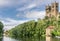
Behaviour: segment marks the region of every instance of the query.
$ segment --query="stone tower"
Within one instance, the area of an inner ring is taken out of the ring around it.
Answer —
[[[58,13],[58,4],[59,3],[55,2],[51,4],[51,15],[57,17]]]
[[[53,41],[51,39],[52,37],[51,32],[54,31],[54,26],[50,26],[46,28],[46,41]]]
[[[50,5],[46,6],[46,16],[51,17],[52,16],[57,17],[58,15],[58,11],[59,13],[58,8],[58,4],[59,3],[55,2],[53,3],[49,6]]]
[[[46,6],[46,16],[48,16],[48,18],[51,14],[51,6],[47,5],[49,6]]]

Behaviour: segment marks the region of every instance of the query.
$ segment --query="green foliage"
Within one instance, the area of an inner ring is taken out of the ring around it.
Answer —
[[[1,21],[0,23],[0,37],[4,36],[3,35],[3,25]]]
[[[39,21],[39,18],[37,22],[33,20],[31,21],[26,22],[22,24],[20,24],[14,28],[10,30],[9,31],[9,36],[14,38],[18,38],[29,37],[33,37],[37,36],[37,37],[41,36],[45,36],[45,31],[48,26],[55,26],[55,28],[53,32],[52,30],[52,35],[55,36],[57,35],[60,36],[60,19],[58,20],[54,17],[49,17],[51,18],[45,17],[45,19],[40,19]]]

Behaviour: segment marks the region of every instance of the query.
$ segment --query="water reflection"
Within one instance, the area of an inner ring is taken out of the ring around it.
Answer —
[[[51,38],[52,41],[60,41],[60,38]]]
[[[3,41],[3,38],[0,38],[0,41]]]
[[[4,35],[3,40],[4,41],[19,41],[17,40],[12,38],[6,37]]]
[[[5,37],[4,36],[3,41],[45,41],[45,38],[40,38],[42,37],[37,38],[39,37],[35,37],[25,38],[26,37],[22,38],[18,39],[19,40],[7,37]]]
[[[22,38],[19,40],[24,41],[45,41],[45,38],[39,37],[32,37],[30,38]]]
[[[42,37],[35,37],[27,38],[23,37],[25,38],[15,39],[7,37],[4,36],[3,40],[1,37],[0,41],[46,41],[46,39]],[[60,39],[56,38],[52,38],[52,36],[50,41],[60,41]],[[49,41],[49,40],[48,39],[48,41]]]
[[[46,41],[46,39],[42,37],[37,38],[39,37],[34,37],[32,38],[23,38],[19,40],[24,41]],[[53,37],[54,38],[50,37],[50,39],[47,41],[52,41],[60,41],[60,39]]]

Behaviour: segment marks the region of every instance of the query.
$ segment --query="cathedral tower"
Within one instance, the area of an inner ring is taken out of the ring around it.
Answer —
[[[51,4],[51,15],[57,17],[59,11],[58,10],[58,4],[59,3],[55,2]]]
[[[59,3],[55,2],[50,5],[46,6],[46,10],[45,8],[46,12],[46,16],[51,17],[52,16],[57,17],[58,15],[58,11],[59,13],[58,8],[58,4]]]
[[[49,17],[51,13],[51,6],[47,5],[49,6],[46,6],[46,16],[48,16]]]

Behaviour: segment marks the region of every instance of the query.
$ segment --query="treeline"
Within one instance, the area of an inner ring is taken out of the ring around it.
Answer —
[[[1,21],[0,23],[0,38],[4,37],[3,36],[3,25]]]
[[[38,21],[33,20],[31,21],[26,22],[22,24],[20,24],[14,28],[8,31],[10,37],[16,38],[20,39],[18,38],[29,37],[37,37],[35,36],[40,37],[40,36],[43,37],[45,36],[45,31],[48,26],[55,26],[55,28],[53,32],[52,33],[53,36],[58,35],[60,35],[60,19],[57,20],[55,17],[52,17],[50,18],[46,16],[44,19],[38,19]]]

